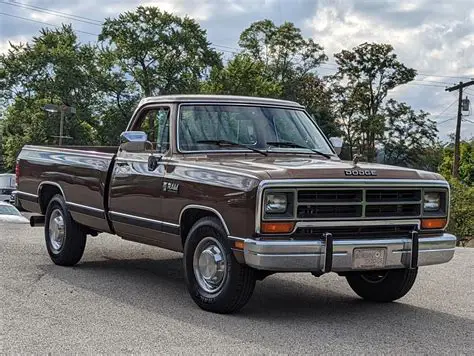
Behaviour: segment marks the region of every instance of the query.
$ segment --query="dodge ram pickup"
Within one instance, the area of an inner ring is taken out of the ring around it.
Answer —
[[[326,138],[304,107],[294,102],[261,98],[225,96],[177,95],[145,98],[140,102],[120,140],[119,147],[25,146],[18,157],[16,171],[18,188],[17,200],[24,209],[39,214],[31,218],[31,226],[44,226],[47,250],[54,264],[69,266],[76,264],[82,257],[88,235],[111,233],[127,240],[182,252],[186,285],[193,300],[203,309],[220,313],[229,313],[241,309],[252,295],[257,280],[278,272],[309,272],[317,277],[330,272],[344,276],[355,293],[365,299],[382,302],[393,301],[405,295],[414,284],[418,267],[448,262],[454,256],[456,237],[445,232],[449,214],[449,185],[439,174],[399,167],[340,160],[340,142]]]

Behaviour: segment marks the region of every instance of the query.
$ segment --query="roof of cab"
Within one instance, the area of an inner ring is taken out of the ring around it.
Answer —
[[[251,104],[263,105],[282,106],[289,107],[302,108],[304,107],[296,102],[291,101],[267,98],[244,96],[218,95],[162,95],[164,96],[147,97],[142,99],[139,105],[158,103],[228,103]]]

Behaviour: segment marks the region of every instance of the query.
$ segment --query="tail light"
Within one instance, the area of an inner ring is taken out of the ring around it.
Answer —
[[[15,170],[16,182],[16,186],[18,189],[19,182],[20,172],[20,168],[19,161],[17,161],[16,163]]]

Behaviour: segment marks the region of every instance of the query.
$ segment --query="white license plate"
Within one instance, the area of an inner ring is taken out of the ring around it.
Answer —
[[[386,255],[386,248],[358,248],[353,250],[353,269],[379,269],[385,267]]]

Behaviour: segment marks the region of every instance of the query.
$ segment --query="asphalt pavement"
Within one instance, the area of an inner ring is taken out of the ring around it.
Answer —
[[[396,303],[378,304],[362,301],[351,291],[344,278],[331,274],[316,278],[309,274],[277,274],[258,283],[251,301],[239,314],[219,315],[200,310],[187,294],[184,282],[181,254],[125,241],[115,236],[103,234],[89,239],[83,259],[77,266],[70,268],[56,266],[50,261],[45,248],[42,228],[31,228],[26,225],[0,225],[0,354],[73,354],[99,354],[137,353],[158,354],[319,354],[323,353],[346,354],[414,354],[474,354],[474,249],[457,249],[455,257],[449,264],[421,268],[415,285],[409,294]]]

